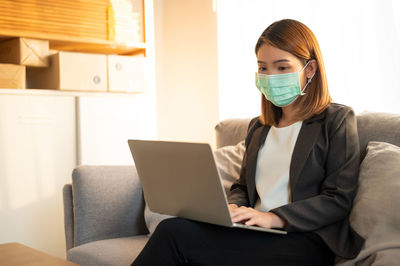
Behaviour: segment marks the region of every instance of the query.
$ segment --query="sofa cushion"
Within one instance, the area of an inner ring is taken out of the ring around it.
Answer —
[[[146,233],[143,214],[144,207],[141,188],[135,167],[133,166],[80,166],[73,170],[72,178],[74,217],[74,246],[78,246],[93,241],[111,238],[123,237]]]
[[[142,250],[148,240],[147,235],[140,235],[142,236],[127,237],[111,239],[96,241],[78,246],[67,251],[67,260],[86,266],[107,266],[126,265],[130,265]]]
[[[214,151],[214,156],[216,163],[218,169],[220,174],[225,191],[228,192],[233,182],[238,179],[240,175],[241,165],[244,154],[245,149],[244,140],[235,145],[225,146]],[[155,213],[150,210],[146,203],[145,212],[144,210],[145,221],[150,234],[152,234],[159,223],[163,220],[172,216]]]
[[[390,144],[382,142],[370,142],[367,147],[367,154],[360,167],[359,186],[350,217],[351,226],[366,239],[365,246],[360,253],[355,259],[341,262],[339,265],[373,265],[378,260],[387,263],[382,265],[396,265],[400,260],[400,192],[400,147]]]

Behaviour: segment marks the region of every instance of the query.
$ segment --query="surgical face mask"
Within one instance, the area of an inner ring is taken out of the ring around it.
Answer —
[[[258,73],[256,73],[256,85],[259,90],[263,93],[267,100],[274,104],[276,106],[281,107],[288,106],[296,100],[299,95],[305,95],[304,91],[307,86],[311,81],[314,75],[309,79],[303,89],[301,91],[300,78],[299,73],[303,71],[309,62],[299,71],[292,73],[269,75]]]

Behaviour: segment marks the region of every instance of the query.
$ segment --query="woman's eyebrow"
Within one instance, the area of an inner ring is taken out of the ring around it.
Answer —
[[[274,60],[273,64],[284,62],[290,62],[290,60],[286,59],[280,59],[275,61]],[[266,62],[259,60],[258,59],[257,63],[262,64],[266,64]]]
[[[287,59],[281,59],[274,61],[273,64],[284,62],[291,62]]]

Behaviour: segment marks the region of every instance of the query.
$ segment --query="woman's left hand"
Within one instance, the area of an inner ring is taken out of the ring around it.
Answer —
[[[283,228],[285,225],[285,221],[281,218],[275,214],[271,212],[261,212],[256,210],[252,208],[242,206],[231,210],[231,215],[233,222],[240,223],[247,225],[254,225],[259,226],[265,228]]]

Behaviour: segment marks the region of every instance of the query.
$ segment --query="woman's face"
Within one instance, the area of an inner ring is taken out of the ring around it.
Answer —
[[[258,69],[258,73],[270,75],[278,74],[291,73],[300,71],[305,66],[301,63],[303,62],[295,56],[288,52],[272,46],[268,44],[263,44],[259,49],[257,55]],[[311,61],[305,70],[299,73],[301,85],[301,87],[305,87],[306,79],[312,77],[309,74],[313,67]]]

